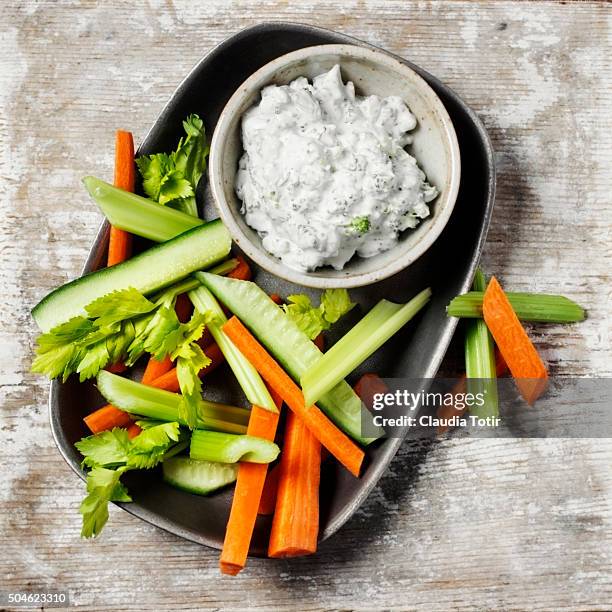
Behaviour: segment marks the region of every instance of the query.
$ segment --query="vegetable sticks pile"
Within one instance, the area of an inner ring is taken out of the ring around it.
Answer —
[[[487,284],[481,269],[476,270],[472,291],[454,298],[447,307],[447,315],[467,318],[465,353],[466,375],[458,380],[452,394],[484,392],[485,404],[477,410],[477,415],[483,417],[497,416],[499,411],[496,378],[510,371],[524,400],[531,406],[546,389],[548,377],[547,369],[521,322],[571,323],[585,320],[584,308],[564,296],[544,294],[504,292],[497,279],[493,276]],[[466,412],[465,408],[458,409],[452,406],[441,406],[438,411],[441,422]],[[437,428],[439,435],[447,431],[448,427],[441,425]]]
[[[118,130],[116,137],[114,186],[93,177],[84,178],[85,186],[111,222],[107,267],[54,290],[32,310],[41,331],[33,369],[54,378],[79,374],[81,381],[95,377],[98,389],[108,403],[83,419],[91,433],[76,444],[87,470],[87,494],[80,507],[83,537],[97,537],[108,519],[108,503],[132,501],[121,479],[126,471],[161,466],[164,482],[192,494],[205,495],[236,482],[219,565],[222,573],[236,575],[245,567],[259,513],[273,515],[267,553],[272,558],[312,554],[318,549],[320,464],[328,454],[358,479],[366,461],[365,447],[384,435],[382,429],[373,427],[369,438],[361,431],[373,393],[386,392],[385,383],[375,374],[366,374],[352,389],[344,379],[428,305],[432,291],[426,287],[405,305],[382,300],[324,354],[324,332],[355,307],[345,289],[327,289],[316,307],[308,295],[269,296],[251,280],[254,272],[241,254],[231,258],[231,238],[220,220],[207,223],[199,218],[195,193],[206,164],[208,149],[202,119],[192,114],[183,123],[185,134],[174,151],[135,158],[132,134]],[[504,293],[495,277],[488,284],[479,270],[470,293],[453,299],[447,313],[470,318],[466,340],[466,377],[458,383],[465,387],[482,378],[489,386],[508,367],[526,401],[532,404],[545,389],[548,371],[518,319],[565,322],[582,320],[585,311],[565,297]],[[201,381],[225,362],[242,390],[250,409],[205,400]],[[161,243],[131,259],[132,235]],[[147,360],[140,383],[120,375],[146,354]],[[490,386],[485,413],[498,414],[496,387]],[[140,172],[145,197],[135,194],[136,166]],[[282,403],[287,406],[283,429]]]

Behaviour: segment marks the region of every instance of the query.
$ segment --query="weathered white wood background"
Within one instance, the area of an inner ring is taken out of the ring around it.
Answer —
[[[265,609],[483,609],[612,610],[612,443],[608,440],[443,441],[427,451],[405,446],[362,510],[312,558],[288,562],[254,560],[237,580],[218,576],[218,554],[152,528],[113,507],[109,528],[97,542],[80,542],[77,509],[83,487],[55,449],[47,422],[47,381],[28,372],[34,327],[28,309],[51,288],[78,274],[101,217],[78,182],[86,172],[111,177],[114,130],[122,126],[141,138],[177,84],[201,55],[235,31],[263,20],[289,20],[319,24],[360,37],[413,60],[457,90],[480,114],[491,134],[497,154],[499,177],[497,205],[484,258],[485,269],[499,275],[509,288],[566,293],[589,308],[590,320],[578,326],[537,328],[534,335],[556,375],[612,376],[611,330],[612,170],[611,5],[604,2],[420,2],[369,0],[236,2],[159,0],[142,3],[25,0],[2,3],[0,26],[0,242],[0,378],[2,427],[0,449],[0,590],[69,589],[74,603],[85,610],[242,608]]]

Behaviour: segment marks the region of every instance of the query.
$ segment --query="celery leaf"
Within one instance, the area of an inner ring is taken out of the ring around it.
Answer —
[[[195,193],[200,179],[206,168],[206,160],[209,150],[207,143],[203,121],[196,115],[191,115],[182,123],[186,135],[180,140],[175,151],[169,154],[161,153],[137,158],[136,163],[143,179],[143,188],[147,196],[158,202],[197,216],[197,209],[195,201]]]
[[[97,537],[108,520],[108,502],[113,501],[127,502],[132,501],[124,485],[120,482],[120,478],[126,468],[121,468],[114,470],[101,467],[96,467],[88,473],[86,486],[88,494],[80,505],[80,511],[83,517],[81,536],[86,538]]]
[[[283,305],[284,311],[294,322],[310,339],[314,339],[323,331],[327,330],[345,314],[352,309],[355,305],[350,299],[348,292],[344,289],[326,289],[322,296],[320,305],[315,307],[308,296],[301,294],[288,296],[289,304]]]
[[[89,467],[106,467],[123,464],[127,461],[130,443],[128,436],[127,430],[119,428],[115,428],[110,431],[106,431],[84,438],[74,445],[84,457],[82,465]]]
[[[351,302],[347,289],[326,289],[321,298],[321,306],[325,320],[332,324],[336,322],[344,315],[350,311],[355,305],[355,303]]]

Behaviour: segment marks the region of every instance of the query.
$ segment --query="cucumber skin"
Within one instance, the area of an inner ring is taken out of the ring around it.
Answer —
[[[321,358],[321,352],[267,295],[256,283],[222,277],[198,271],[195,276],[250,329],[280,363],[290,376],[299,384],[300,378],[309,367]],[[327,416],[335,422],[343,431],[366,446],[384,434],[381,429],[378,437],[362,437],[361,432],[362,411],[367,419],[370,415],[348,383],[342,381],[322,397],[317,403]]]
[[[120,264],[93,272],[69,282],[53,291],[40,301],[32,310],[32,315],[42,332],[46,332],[74,317],[85,314],[84,307],[97,298],[117,290],[133,287],[142,293],[151,293],[179,281],[195,271],[213,265],[227,256],[231,248],[231,236],[220,220],[216,220],[187,231],[168,241],[154,246],[142,253]],[[206,235],[214,243],[214,247],[206,248]],[[182,257],[183,261],[177,265],[176,259]],[[185,249],[187,255],[183,255],[181,246]]]
[[[173,457],[163,462],[162,469],[164,481],[175,488],[197,495],[206,495],[220,488],[232,483],[236,480],[238,468],[237,464],[216,464],[211,462],[194,460],[187,457]],[[204,474],[206,469],[216,470],[215,478],[206,481]],[[203,478],[199,483],[198,478]],[[197,473],[199,468],[201,473]]]

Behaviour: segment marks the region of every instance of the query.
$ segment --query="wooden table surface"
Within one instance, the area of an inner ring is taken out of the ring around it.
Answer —
[[[309,22],[354,35],[413,60],[455,89],[481,116],[494,142],[498,172],[497,203],[482,263],[513,289],[564,293],[588,307],[589,319],[581,325],[536,327],[532,332],[554,374],[564,376],[612,376],[611,325],[612,119],[610,5],[603,2],[418,2],[371,0],[233,2],[156,0],[144,3],[25,1],[2,3],[0,74],[0,304],[0,390],[2,401],[0,512],[0,590],[69,589],[74,604],[85,610],[319,609],[509,610],[612,610],[612,445],[609,439],[440,441],[427,449],[405,445],[365,505],[314,557],[290,561],[253,560],[238,579],[218,576],[218,553],[181,540],[112,507],[110,525],[96,542],[80,541],[77,508],[84,488],[54,447],[47,419],[47,380],[29,373],[35,327],[28,311],[49,289],[78,275],[101,218],[78,181],[88,172],[111,178],[114,129],[128,128],[140,139],[187,71],[208,50],[239,29],[266,20]]]

